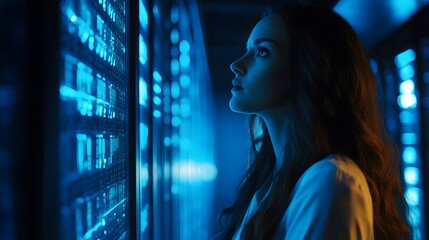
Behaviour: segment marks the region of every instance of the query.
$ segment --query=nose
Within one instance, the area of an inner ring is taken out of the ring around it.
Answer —
[[[245,74],[245,68],[240,60],[242,59],[240,58],[231,63],[230,67],[231,71],[237,75],[241,75]]]

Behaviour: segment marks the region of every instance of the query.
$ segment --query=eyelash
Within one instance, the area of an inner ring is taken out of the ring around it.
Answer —
[[[267,48],[263,47],[258,47],[256,50],[256,56],[261,57],[265,57],[269,55],[269,52]],[[261,54],[262,51],[265,54]]]

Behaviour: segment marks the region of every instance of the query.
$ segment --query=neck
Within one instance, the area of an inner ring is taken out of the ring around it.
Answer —
[[[273,146],[276,158],[276,163],[275,172],[277,172],[283,163],[283,150],[286,143],[285,127],[286,125],[286,117],[282,107],[278,109],[275,109],[270,111],[259,114],[263,119],[267,127]]]

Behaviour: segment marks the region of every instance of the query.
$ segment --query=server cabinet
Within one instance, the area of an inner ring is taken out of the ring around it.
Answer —
[[[413,232],[413,239],[427,239],[428,209],[428,191],[429,140],[428,128],[429,120],[428,115],[429,111],[428,72],[428,44],[429,34],[428,30],[429,10],[427,4],[417,15],[406,23],[394,34],[373,51],[373,64],[375,72],[379,79],[384,95],[384,102],[387,128],[398,144],[401,160],[402,178],[404,182],[405,197],[409,206],[408,219]]]
[[[206,238],[211,197],[211,185],[216,175],[212,149],[211,115],[212,107],[209,77],[196,1],[66,0],[51,0],[33,1],[19,0],[1,4],[1,29],[10,34],[1,39],[0,76],[0,128],[2,132],[0,143],[0,190],[2,194],[0,209],[0,239],[187,239],[191,237]]]

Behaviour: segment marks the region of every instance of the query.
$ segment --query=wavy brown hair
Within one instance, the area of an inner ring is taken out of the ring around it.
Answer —
[[[289,76],[285,76],[285,86],[287,93],[284,110],[288,118],[287,129],[283,130],[288,141],[284,147],[283,155],[284,161],[276,176],[274,175],[275,155],[266,125],[258,115],[252,115],[250,119],[251,151],[251,163],[239,184],[238,196],[236,201],[231,207],[224,209],[219,218],[222,231],[221,239],[231,239],[241,224],[251,200],[258,189],[264,189],[272,183],[272,189],[260,206],[244,227],[241,235],[242,239],[271,239],[276,231],[283,215],[290,202],[291,193],[300,176],[312,165],[330,154],[343,154],[353,160],[364,173],[371,193],[373,205],[374,234],[376,239],[410,239],[410,229],[405,219],[407,208],[400,176],[397,148],[385,129],[378,103],[376,81],[363,47],[356,34],[347,22],[332,10],[316,7],[293,5],[287,5],[276,8],[271,7],[265,15],[278,11],[283,17],[290,43],[288,61],[285,65],[289,70]]]

